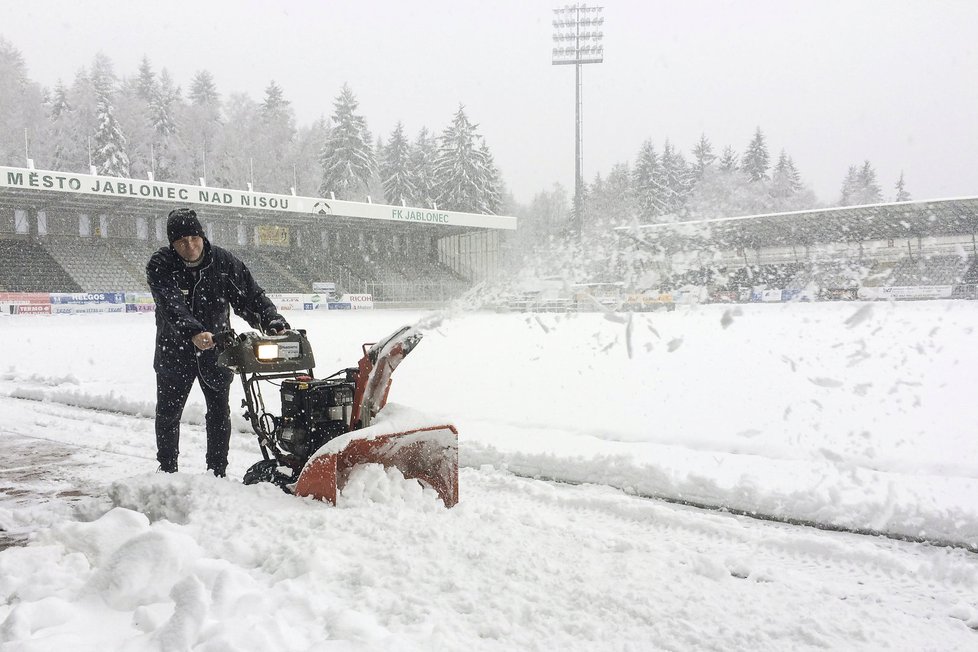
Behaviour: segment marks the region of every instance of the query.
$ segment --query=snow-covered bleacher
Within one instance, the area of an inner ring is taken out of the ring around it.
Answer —
[[[145,278],[145,263],[140,267],[132,265],[101,238],[83,238],[59,237],[45,239],[42,245],[45,249],[84,291],[90,292],[119,291],[137,291],[146,289]]]
[[[0,239],[0,292],[79,292],[82,288],[39,243],[26,239]]]

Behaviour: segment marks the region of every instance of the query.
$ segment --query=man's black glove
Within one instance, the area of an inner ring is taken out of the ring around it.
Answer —
[[[267,324],[266,330],[266,334],[271,335],[278,335],[291,328],[284,318],[279,317],[272,320]]]

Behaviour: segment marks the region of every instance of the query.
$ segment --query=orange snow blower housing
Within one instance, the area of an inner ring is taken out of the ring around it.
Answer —
[[[405,326],[377,344],[363,344],[363,355],[357,367],[343,369],[324,379],[314,379],[312,372],[316,362],[304,330],[291,330],[282,335],[266,336],[253,332],[236,335],[230,331],[218,334],[219,363],[240,375],[245,395],[242,406],[259,442],[264,459],[248,469],[243,483],[271,482],[296,495],[314,497],[334,504],[353,467],[373,462],[398,469],[407,478],[416,478],[434,489],[448,508],[458,503],[457,432],[453,425],[433,423],[417,416],[374,420],[386,403],[393,371],[422,338],[421,332]],[[282,415],[276,416],[266,411],[259,382],[280,381]]]

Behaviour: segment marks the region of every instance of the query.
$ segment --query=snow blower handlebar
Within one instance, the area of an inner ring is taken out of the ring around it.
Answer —
[[[259,445],[265,460],[270,460],[269,450],[275,451],[273,436],[278,426],[275,416],[266,411],[259,382],[296,377],[301,374],[312,378],[315,360],[304,330],[288,330],[280,335],[263,335],[256,332],[236,333],[231,329],[214,334],[214,339],[218,354],[218,364],[236,372],[241,380],[245,397],[241,404],[246,410],[244,417],[248,419],[259,441]]]

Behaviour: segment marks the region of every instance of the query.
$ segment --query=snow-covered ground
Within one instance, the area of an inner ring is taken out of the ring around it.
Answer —
[[[157,476],[153,430],[152,315],[0,316],[0,536],[30,542],[0,551],[0,644],[12,650],[83,649],[311,650],[316,649],[879,649],[974,649],[978,642],[978,556],[965,549],[978,547],[978,405],[971,397],[978,378],[978,304],[966,302],[701,306],[647,315],[536,315],[375,311],[291,313],[292,325],[309,329],[321,374],[355,363],[361,342],[378,339],[403,324],[418,323],[427,337],[395,373],[391,403],[445,417],[460,428],[461,504],[446,511],[429,490],[377,467],[359,468],[336,509],[235,481],[259,455],[253,435],[236,417],[228,480],[203,475],[203,401],[196,389],[185,416],[180,475]],[[820,524],[951,543],[949,548],[773,523],[645,499],[648,495]]]

